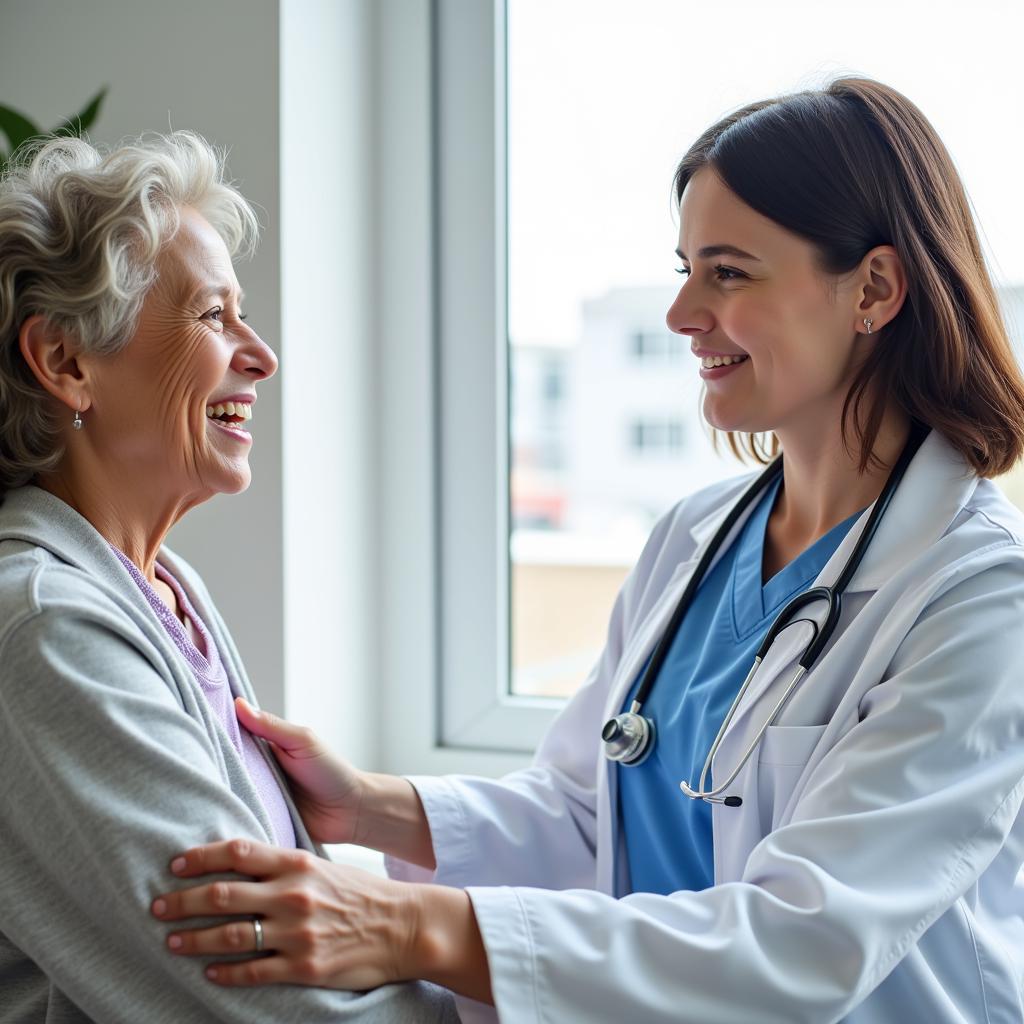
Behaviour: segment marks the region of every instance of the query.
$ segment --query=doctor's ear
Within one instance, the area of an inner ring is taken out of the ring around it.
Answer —
[[[855,275],[856,318],[854,328],[858,333],[873,334],[892,321],[898,314],[906,298],[907,282],[902,262],[895,248],[889,245],[873,247],[864,257]]]
[[[80,361],[80,355],[73,341],[41,315],[35,314],[25,319],[19,330],[19,348],[26,363],[42,387],[69,408],[85,411],[90,403],[85,385],[87,380]]]

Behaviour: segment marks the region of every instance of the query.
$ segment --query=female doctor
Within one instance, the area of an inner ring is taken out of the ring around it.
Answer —
[[[360,989],[403,978],[427,978],[495,1008],[502,1022],[882,1023],[1020,1022],[1024,1017],[1024,546],[1024,520],[990,480],[1016,463],[1024,444],[1024,384],[1007,340],[963,188],[947,152],[924,116],[900,93],[870,80],[840,79],[827,87],[750,105],[712,126],[678,167],[680,290],[666,317],[671,330],[691,337],[695,369],[705,381],[704,417],[733,444],[776,468],[705,489],[683,500],[659,522],[614,605],[605,649],[589,678],[553,724],[531,767],[497,780],[461,777],[401,779],[361,772],[325,751],[311,733],[238,703],[242,724],[267,740],[292,779],[309,832],[322,842],[355,842],[388,854],[389,880],[300,853],[231,840],[184,852],[170,867],[188,886],[164,894],[153,911],[171,923],[168,955],[201,956],[215,985],[297,983]],[[185,919],[212,913],[233,920],[199,930]],[[225,870],[251,879],[210,882],[200,876]],[[464,1020],[482,1010],[463,999]]]

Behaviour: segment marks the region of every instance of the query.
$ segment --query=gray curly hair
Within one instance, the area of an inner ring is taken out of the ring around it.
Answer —
[[[28,317],[38,314],[88,352],[102,355],[118,353],[131,340],[146,294],[156,279],[156,257],[179,228],[181,207],[195,207],[220,234],[232,256],[252,254],[259,227],[251,206],[225,177],[224,156],[194,132],[178,131],[165,135],[151,134],[123,143],[105,154],[84,139],[55,137],[36,144],[0,177],[0,494],[58,466],[65,452],[56,411],[19,351],[19,329]]]

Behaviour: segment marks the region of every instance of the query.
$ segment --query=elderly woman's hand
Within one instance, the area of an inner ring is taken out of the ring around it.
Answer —
[[[165,922],[197,917],[248,915],[214,927],[171,932],[167,947],[176,954],[203,957],[263,952],[246,960],[213,964],[205,971],[211,980],[223,985],[291,983],[355,990],[416,978],[437,982],[481,1001],[492,1001],[486,956],[469,897],[464,891],[441,886],[408,884],[385,879],[296,850],[286,850],[253,841],[235,839],[190,850],[172,861],[172,872],[184,879],[211,873],[235,872],[258,880],[220,880],[161,895],[151,905],[154,915]]]

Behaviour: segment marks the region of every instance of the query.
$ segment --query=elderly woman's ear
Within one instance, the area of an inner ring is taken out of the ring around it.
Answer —
[[[24,360],[42,387],[64,405],[78,411],[84,411],[89,407],[90,401],[86,384],[87,374],[83,367],[84,355],[66,334],[41,315],[35,314],[25,319],[19,330],[19,346]]]

